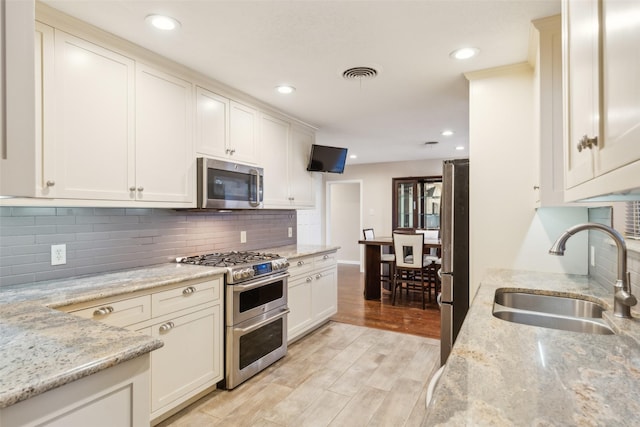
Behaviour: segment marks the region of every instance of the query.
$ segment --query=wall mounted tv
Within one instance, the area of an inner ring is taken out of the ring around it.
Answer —
[[[307,171],[338,173],[343,173],[347,155],[347,148],[332,147],[313,144],[311,150]]]

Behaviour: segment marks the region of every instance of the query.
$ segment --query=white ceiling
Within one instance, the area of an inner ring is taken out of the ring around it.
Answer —
[[[285,1],[151,0],[43,0],[46,4],[172,59],[318,127],[317,143],[349,148],[349,154],[357,154],[357,160],[349,159],[349,164],[468,156],[468,85],[463,72],[520,62],[527,60],[530,20],[560,13],[560,0],[416,0],[412,1],[310,0]],[[181,29],[171,34],[161,33],[145,24],[144,17],[153,13],[167,14],[181,22]],[[341,75],[346,68],[368,66],[378,69],[380,75],[370,80],[344,80]],[[480,55],[470,60],[456,61],[449,57],[450,52],[466,45],[481,49]],[[298,89],[287,97],[276,93],[274,86],[287,82]],[[454,136],[445,137],[440,134],[445,129],[454,130]],[[426,146],[424,142],[436,140],[439,144]],[[465,151],[455,151],[457,145],[465,146]]]

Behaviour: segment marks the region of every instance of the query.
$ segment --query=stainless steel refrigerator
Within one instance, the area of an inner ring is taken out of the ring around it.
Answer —
[[[442,259],[441,280],[441,364],[445,364],[468,310],[469,304],[469,159],[460,159],[458,160],[447,160],[443,162],[443,184],[441,206],[442,213],[441,226]]]

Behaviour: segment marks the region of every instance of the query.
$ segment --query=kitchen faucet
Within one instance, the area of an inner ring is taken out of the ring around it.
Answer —
[[[627,251],[626,244],[623,237],[613,228],[597,223],[587,223],[574,226],[566,230],[556,241],[549,250],[549,254],[563,256],[564,254],[566,241],[574,234],[583,230],[594,229],[602,231],[610,235],[617,245],[618,256],[618,275],[617,280],[614,286],[614,315],[618,317],[627,318],[631,318],[630,307],[636,305],[637,301],[636,297],[631,294],[630,283],[630,274],[627,270]]]

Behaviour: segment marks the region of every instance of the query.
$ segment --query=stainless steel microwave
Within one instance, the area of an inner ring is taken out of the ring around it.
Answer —
[[[226,209],[255,209],[263,207],[263,168],[251,166],[207,158],[197,158],[197,172],[198,208]]]

